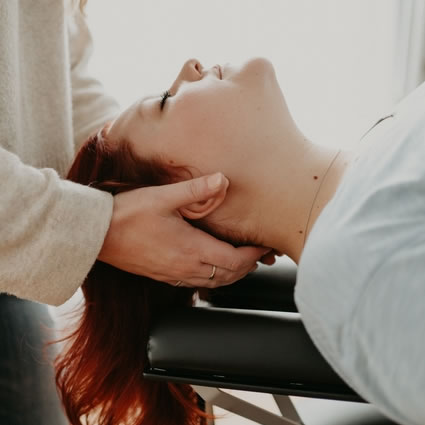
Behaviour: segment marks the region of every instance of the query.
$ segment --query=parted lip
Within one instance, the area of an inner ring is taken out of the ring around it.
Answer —
[[[218,65],[216,65],[212,68],[216,68],[218,72],[220,80],[222,80],[222,71],[221,66],[217,64]]]

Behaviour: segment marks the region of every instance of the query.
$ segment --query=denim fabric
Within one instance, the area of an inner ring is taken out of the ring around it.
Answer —
[[[63,412],[55,387],[53,369],[51,363],[54,350],[45,348],[45,342],[55,337],[49,331],[53,325],[46,306],[12,297],[4,294],[0,294],[0,425],[64,425],[68,423]]]

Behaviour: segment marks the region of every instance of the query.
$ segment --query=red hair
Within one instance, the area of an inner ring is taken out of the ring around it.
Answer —
[[[85,301],[83,312],[76,329],[66,339],[67,347],[56,360],[56,382],[71,425],[81,425],[81,417],[87,418],[92,411],[96,417],[95,423],[101,425],[193,425],[201,423],[207,415],[198,408],[196,394],[189,385],[161,382],[145,381],[142,374],[147,362],[147,341],[149,327],[158,315],[176,306],[192,304],[194,289],[178,288],[143,277],[128,273],[96,260],[82,286]],[[148,161],[136,156],[125,142],[114,145],[107,143],[101,135],[94,135],[84,144],[77,155],[67,177],[70,180],[115,194],[140,187],[165,184],[171,181],[179,170],[156,161]]]

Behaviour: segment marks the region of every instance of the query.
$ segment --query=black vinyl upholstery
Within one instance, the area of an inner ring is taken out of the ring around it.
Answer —
[[[151,329],[148,347],[149,369],[145,372],[146,377],[196,383],[214,385],[230,388],[246,389],[278,393],[348,400],[362,400],[337,375],[318,352],[308,335],[296,310],[293,296],[297,269],[293,263],[285,262],[276,267],[263,267],[235,284],[210,291],[207,298],[212,307],[183,308],[169,312],[158,320]]]
[[[356,400],[360,399],[333,371],[314,346],[307,334],[297,313],[274,312],[209,308],[187,308],[172,311],[157,322],[152,329],[148,349],[150,368],[146,374],[186,383],[189,377],[191,383],[214,385],[224,388],[232,388],[348,400]]]
[[[303,325],[294,302],[294,290],[296,278],[296,266],[288,261],[283,261],[276,267],[262,267],[235,284],[210,291],[207,296],[209,306],[186,308],[170,311],[156,322],[151,329],[147,350],[150,364],[144,373],[145,378],[213,387],[335,400],[365,401],[340,379],[314,346]],[[394,423],[380,415],[373,407],[362,403],[350,403],[360,406],[357,410],[335,415],[326,425],[390,425]],[[307,423],[324,425],[318,420]]]
[[[280,263],[272,267],[261,266],[256,272],[248,275],[243,279],[231,285],[220,287],[208,292],[208,300],[210,304],[216,307],[261,310],[292,312],[297,312],[297,308],[294,301],[294,290],[296,279],[296,265],[288,260]]]

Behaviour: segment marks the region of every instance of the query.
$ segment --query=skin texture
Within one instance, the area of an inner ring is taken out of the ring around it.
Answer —
[[[195,202],[206,203],[213,197],[215,206],[219,205],[226,195],[228,181],[221,173],[165,186],[142,188],[119,194],[114,197],[114,208],[111,223],[98,259],[122,270],[175,285],[178,280],[184,281],[184,286],[191,286],[212,288],[233,283],[257,268],[256,262],[269,252],[269,249],[250,246],[236,248],[209,235],[193,227],[182,219],[178,209]],[[212,271],[212,264],[218,266],[213,280],[208,279]],[[263,261],[269,264],[275,260],[270,256]]]
[[[145,158],[159,160],[170,165],[190,169],[190,176],[182,172],[179,180],[206,175],[218,169],[231,181],[226,199],[212,198],[205,202],[195,202],[179,208],[180,215],[193,219],[202,219],[209,228],[224,236],[237,235],[236,239],[271,248],[277,253],[287,255],[298,263],[306,239],[318,216],[335,192],[351,157],[351,152],[321,147],[306,139],[292,118],[278,83],[272,63],[262,58],[256,58],[239,65],[217,66],[207,70],[194,58],[186,62],[169,90],[171,96],[167,98],[161,112],[161,95],[141,99],[121,114],[109,129],[108,138],[117,142],[128,140],[136,154]]]

